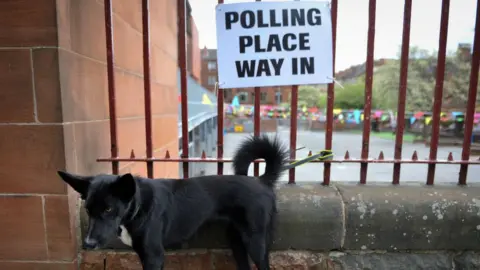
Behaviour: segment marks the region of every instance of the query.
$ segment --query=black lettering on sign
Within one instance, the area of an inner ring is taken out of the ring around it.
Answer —
[[[266,51],[265,48],[261,48],[261,39],[260,35],[255,35],[255,53],[264,52]]]
[[[294,75],[298,75],[298,59],[296,58],[292,58],[292,74]]]
[[[253,45],[253,38],[250,36],[240,36],[239,39],[239,43],[240,53],[245,53],[245,49]]]
[[[247,11],[243,11],[240,16],[240,22],[242,27],[246,29],[247,29],[251,28],[255,26],[255,14],[254,12],[250,10],[245,10]]]
[[[261,77],[264,72],[265,74],[265,76],[271,76],[270,68],[269,64],[268,59],[261,59],[263,60],[259,60],[259,62],[256,76],[259,77]]]
[[[291,26],[305,26],[305,10],[292,9],[291,12]]]
[[[235,61],[237,71],[237,75],[239,78],[250,77],[254,77],[255,73],[255,68],[256,60],[245,60],[241,61]]]
[[[250,36],[239,36],[239,45],[240,53],[245,53],[247,48],[253,45],[255,53],[266,52],[279,51],[277,52],[286,51],[293,51],[297,49],[302,50],[310,50],[309,37],[309,33],[300,33],[298,38],[294,33],[288,33],[281,37],[277,34],[273,34],[268,36],[268,41],[266,47],[262,47],[262,37],[266,37],[258,35]]]
[[[257,14],[258,28],[264,28],[269,27],[269,24],[265,22],[264,23],[263,10],[257,10]]]
[[[317,25],[321,25],[321,14],[320,10],[316,8],[311,8],[313,9],[309,9],[307,13],[307,20],[309,25],[312,26]]]
[[[250,77],[272,76],[272,69],[275,76],[279,76],[284,60],[283,58],[279,59],[262,59],[258,60],[258,66],[257,64],[257,60],[249,60],[235,61],[237,71],[237,75],[239,78]]]
[[[300,65],[301,73],[302,75],[307,73],[310,74],[314,74],[314,57],[301,57],[300,60]]]
[[[225,15],[225,19],[226,29],[229,30],[231,29],[232,24],[238,22],[239,18],[239,16],[237,12],[226,12]]]
[[[232,11],[233,12],[225,12],[225,21],[226,29],[230,30],[233,24],[240,22],[241,28],[248,29],[258,27],[258,28],[296,26],[307,26],[305,25],[316,26],[321,25],[321,13],[319,9],[315,8],[312,8],[307,10],[303,9],[281,9],[281,15],[277,14],[277,10],[272,9],[268,10],[269,14],[269,21],[266,20],[264,14],[264,10],[256,10],[256,12],[249,10],[245,10],[240,13]]]
[[[270,26],[273,27],[280,27],[281,25],[281,23],[276,21],[276,14],[275,10],[270,10]]]
[[[300,66],[300,74],[304,75],[305,74],[313,74],[315,73],[314,66],[314,57],[301,57],[300,59],[296,58],[292,58],[292,74],[294,75],[298,75],[298,70]]]
[[[279,36],[276,34],[272,34],[274,35],[270,35],[268,42],[267,48],[267,52],[270,52],[274,50],[277,51],[281,51],[282,49],[282,48]]]
[[[292,51],[296,49],[297,47],[297,45],[295,44],[290,46],[289,43],[288,39],[290,38],[294,40],[296,39],[296,36],[294,34],[290,33],[286,34],[285,34],[282,40],[283,47],[285,51]]]
[[[282,12],[283,26],[288,26],[288,21],[289,17],[288,15],[288,11],[287,9],[283,9]]]
[[[279,58],[281,59],[276,60],[278,59],[270,59],[270,60],[275,72],[275,76],[280,76],[281,67],[282,67],[284,60],[283,58]]]
[[[309,41],[309,33],[300,33],[299,36],[299,49],[302,50],[310,50]]]

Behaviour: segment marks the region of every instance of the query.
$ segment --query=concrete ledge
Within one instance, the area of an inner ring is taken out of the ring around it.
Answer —
[[[314,252],[322,252],[335,250],[380,251],[406,252],[434,250],[480,250],[480,186],[461,187],[452,185],[429,187],[417,185],[404,185],[398,186],[369,184],[365,186],[353,184],[336,184],[326,188],[317,182],[311,182],[294,185],[280,184],[277,189],[279,216],[279,221],[274,246],[274,250],[308,250]],[[183,246],[170,248],[219,249],[227,248],[222,224],[206,224],[194,238]],[[108,248],[123,249],[128,248],[116,240]],[[82,211],[82,227],[84,232],[86,221],[86,213]],[[376,257],[372,255],[371,259],[376,261]]]
[[[468,252],[461,253],[447,252],[411,253],[357,252],[350,251],[344,252],[332,252],[322,253],[307,251],[278,251],[270,254],[270,258],[272,269],[310,270],[341,270],[364,269],[399,270],[421,270],[425,269],[446,270],[456,269],[469,270],[475,270],[480,269],[480,253]],[[235,269],[234,261],[229,251],[223,250],[190,250],[178,252],[167,252],[165,269],[225,270],[230,269]],[[141,266],[137,255],[132,252],[104,251],[91,251],[80,254],[80,269],[111,269],[140,270]]]
[[[429,187],[421,186],[377,186],[337,185],[345,203],[346,221],[346,228],[345,243],[342,247],[348,250],[385,250],[389,251],[410,250],[480,250],[480,189],[476,187],[442,186]]]

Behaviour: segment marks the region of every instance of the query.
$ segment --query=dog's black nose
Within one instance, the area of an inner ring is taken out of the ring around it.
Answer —
[[[88,237],[86,238],[85,239],[83,243],[83,248],[86,249],[95,249],[98,245],[98,241],[95,240]]]

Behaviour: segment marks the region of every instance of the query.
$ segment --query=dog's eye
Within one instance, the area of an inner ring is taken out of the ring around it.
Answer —
[[[112,210],[112,208],[111,207],[107,207],[105,210],[105,212],[111,212]]]

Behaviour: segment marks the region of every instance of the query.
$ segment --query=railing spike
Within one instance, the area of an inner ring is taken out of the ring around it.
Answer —
[[[204,159],[206,158],[206,154],[205,151],[202,151],[202,153],[201,158]]]
[[[378,160],[384,160],[384,154],[382,150],[379,155]]]
[[[344,157],[345,160],[349,160],[350,159],[349,152],[348,150],[347,150]]]
[[[130,154],[130,158],[133,158],[131,159],[135,158],[135,154],[133,149],[132,149]]]
[[[168,159],[170,158],[170,154],[168,150],[166,152],[165,158]]]
[[[418,155],[416,149],[413,154],[411,159],[415,161],[419,160],[418,159]]]
[[[452,152],[450,152],[447,159],[449,161],[453,161],[454,159],[453,160],[453,156]]]

